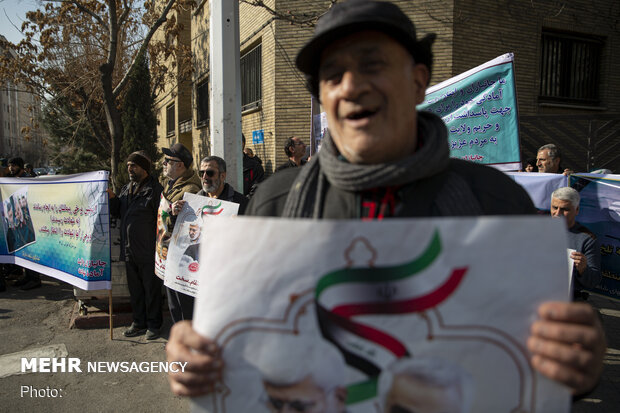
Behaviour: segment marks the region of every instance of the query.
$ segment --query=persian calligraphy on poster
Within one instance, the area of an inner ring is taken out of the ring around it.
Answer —
[[[108,171],[98,171],[80,174],[47,176],[32,178],[0,178],[0,198],[2,202],[2,224],[0,228],[0,263],[13,263],[61,280],[84,290],[111,289],[109,217],[108,199],[106,190],[108,186]]]
[[[493,166],[501,170],[519,170],[521,166],[520,160],[518,118],[514,74],[514,57],[512,53],[507,53],[459,75],[433,86],[427,90],[425,100],[417,109],[429,111],[441,117],[447,125],[451,157],[463,159]]]
[[[595,234],[601,248],[601,269],[602,279],[600,284],[590,291],[620,300],[620,175],[607,175],[584,173],[570,175],[570,186],[578,190],[580,194],[580,209],[576,220]]]

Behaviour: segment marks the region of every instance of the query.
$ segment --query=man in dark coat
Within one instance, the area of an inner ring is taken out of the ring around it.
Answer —
[[[143,150],[128,155],[127,166],[130,182],[122,188],[118,197],[109,188],[110,202],[110,214],[121,217],[121,253],[120,260],[125,261],[128,285],[133,313],[133,323],[123,334],[127,337],[134,337],[146,333],[146,340],[152,340],[158,338],[163,320],[162,313],[162,280],[154,274],[155,255],[156,220],[162,187],[156,179],[150,174],[151,166],[151,160]]]
[[[450,159],[446,127],[440,118],[429,112],[417,112],[415,107],[423,102],[432,66],[432,35],[419,39],[412,21],[394,3],[366,0],[350,0],[337,3],[318,20],[314,35],[297,56],[296,65],[306,76],[313,95],[318,98],[326,112],[329,126],[317,159],[300,168],[290,168],[273,176],[258,188],[248,207],[247,215],[324,219],[389,219],[395,217],[462,216],[525,214],[535,211],[526,193],[508,177],[494,169],[456,159]],[[527,342],[531,366],[536,372],[570,388],[574,395],[584,394],[595,386],[601,374],[606,346],[601,322],[592,307],[585,303],[545,302],[538,307],[538,319],[532,322]],[[225,368],[216,342],[198,334],[187,321],[173,325],[167,347],[168,361],[187,362],[184,372],[169,375],[172,391],[178,395],[197,396],[206,394],[216,388]]]
[[[243,153],[243,176],[244,182],[243,191],[243,195],[247,196],[251,193],[254,186],[264,180],[264,169],[260,161],[253,157],[248,156],[244,151]],[[246,142],[245,137],[242,133],[242,150],[245,149],[245,144]]]
[[[573,299],[578,300],[586,300],[589,294],[584,289],[592,289],[598,286],[602,279],[601,270],[601,260],[600,245],[595,234],[575,220],[579,214],[580,196],[578,191],[570,187],[563,187],[555,190],[551,196],[551,207],[550,212],[552,217],[557,218],[564,217],[568,231],[568,249],[573,250],[570,256],[573,261],[572,277],[573,285]]]
[[[293,136],[288,138],[285,142],[284,150],[289,160],[276,168],[275,172],[285,169],[295,167],[303,166],[307,162],[304,158],[306,151],[306,146],[304,142],[298,137]]]

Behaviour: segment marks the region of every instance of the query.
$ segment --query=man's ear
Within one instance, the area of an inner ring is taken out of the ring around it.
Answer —
[[[421,104],[424,100],[426,92],[426,89],[428,86],[430,78],[430,73],[428,67],[424,64],[415,64],[413,68],[413,78],[416,85],[416,104]]]

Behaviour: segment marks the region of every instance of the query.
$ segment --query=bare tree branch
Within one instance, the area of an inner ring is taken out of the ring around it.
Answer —
[[[286,13],[275,10],[270,7],[262,0],[240,0],[240,2],[255,7],[259,7],[264,9],[277,19],[287,21],[296,25],[313,27],[316,25],[316,21],[334,6],[337,0],[329,0],[329,6],[320,12],[309,13],[305,12],[299,13],[295,13],[289,10]]]
[[[87,14],[96,20],[104,29],[109,30],[108,26],[104,20],[98,15],[94,12],[83,5],[76,0],[47,0],[45,1],[54,2],[67,3],[72,4],[78,8],[78,9]]]
[[[129,68],[125,74],[122,79],[114,89],[113,93],[116,98],[125,86],[129,79],[129,75],[138,62],[138,57],[141,53],[145,53],[148,46],[152,37],[162,24],[166,21],[167,15],[170,10],[174,4],[176,0],[168,0],[168,2],[162,11],[159,17],[155,23],[150,27],[149,31],[145,37],[139,50],[136,54]]]
[[[120,26],[123,25],[129,14],[131,9],[128,5],[127,0],[123,0],[123,4],[124,8],[123,12],[119,18],[117,23],[119,27]]]

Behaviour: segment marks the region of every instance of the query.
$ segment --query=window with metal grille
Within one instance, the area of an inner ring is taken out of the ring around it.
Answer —
[[[166,107],[166,131],[168,136],[176,134],[175,133],[175,106],[176,105],[172,104]]]
[[[208,124],[209,112],[209,98],[208,81],[206,80],[196,86],[196,94],[197,126],[203,126]]]
[[[242,111],[258,108],[260,108],[262,96],[261,77],[261,44],[260,44],[243,55],[240,59],[241,94]]]
[[[546,102],[569,103],[595,105],[599,104],[599,77],[601,53],[604,41],[599,37],[543,30],[541,40],[541,84],[539,101]]]

